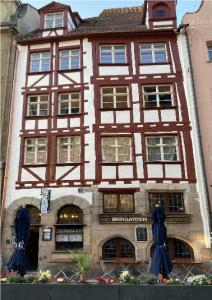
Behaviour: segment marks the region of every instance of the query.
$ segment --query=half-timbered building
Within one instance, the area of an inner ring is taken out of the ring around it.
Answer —
[[[151,231],[151,210],[158,203],[164,207],[167,216],[168,246],[172,259],[181,262],[201,262],[206,257],[209,250],[208,229],[208,220],[201,217],[208,214],[200,208],[201,201],[206,201],[199,195],[192,145],[192,131],[185,94],[176,33],[176,1],[146,1],[143,6],[112,9],[105,9],[98,17],[83,19],[67,5],[53,2],[39,9],[40,19],[40,29],[18,40],[19,55],[16,62],[15,83],[13,94],[13,106],[4,200],[5,209],[3,239],[3,257],[7,259],[13,247],[13,222],[18,209],[22,205],[28,207],[32,218],[30,236],[27,250],[31,258],[31,268],[37,268],[39,261],[63,258],[71,251],[84,251],[96,254],[95,259],[116,260],[123,262],[148,261],[151,257],[152,238]],[[41,190],[51,190],[49,214],[40,213]]]

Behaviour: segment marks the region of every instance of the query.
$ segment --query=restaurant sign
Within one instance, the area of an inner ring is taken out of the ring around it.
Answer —
[[[144,215],[138,214],[124,215],[112,214],[102,213],[104,214],[99,214],[99,223],[102,224],[125,224],[123,223],[132,224],[148,224],[152,223],[151,216],[150,214]],[[189,214],[167,214],[166,217],[166,223],[175,224],[186,224],[191,223],[191,215]]]
[[[99,221],[101,224],[108,223],[131,223],[136,224],[151,223],[151,219],[149,216],[137,215],[126,215],[122,216],[118,215],[111,215],[113,216],[103,214],[101,215],[99,215]]]

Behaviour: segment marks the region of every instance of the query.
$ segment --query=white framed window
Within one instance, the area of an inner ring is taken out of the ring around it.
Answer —
[[[104,45],[100,46],[100,63],[105,64],[120,64],[125,63],[127,62],[126,55],[126,46],[124,45]]]
[[[64,27],[63,26],[63,12],[56,12],[58,13],[54,13],[46,14],[45,17],[45,29],[54,28]]]
[[[212,45],[210,46],[208,46],[208,57],[209,61],[212,61]]]
[[[81,145],[80,140],[80,136],[72,136],[70,137],[59,137],[57,141],[57,162],[60,163],[73,163],[80,162],[80,153],[81,153],[80,149]]]
[[[119,137],[103,137],[102,140],[102,161],[108,163],[128,162],[132,162],[132,146],[131,137],[126,137],[123,136]]]
[[[111,87],[101,87],[101,108],[107,108],[111,109],[116,108],[129,108],[129,90],[127,86],[113,86]]]
[[[166,45],[165,43],[153,43],[151,44],[140,44],[140,62],[143,64],[164,63],[168,61]]]
[[[28,105],[27,116],[47,116],[48,114],[48,95],[33,95],[28,97]]]
[[[143,99],[144,107],[158,107],[165,106],[169,107],[173,106],[173,89],[172,85],[151,85],[146,86],[142,86]]]
[[[47,161],[47,139],[45,138],[29,138],[25,139],[25,144],[24,159],[24,163],[27,164],[45,164]]]
[[[71,50],[61,50],[60,53],[60,70],[66,70],[71,69],[69,70],[75,69],[79,69],[80,67],[80,50],[78,49],[75,49]]]
[[[80,113],[80,94],[79,92],[75,93],[76,92],[72,93],[68,93],[60,94],[59,97],[59,114],[63,115],[72,114],[76,114]]]
[[[177,137],[173,136],[164,136],[160,137],[148,137],[146,138],[147,150],[148,161],[178,161],[179,159],[178,150]]]
[[[50,71],[50,54],[49,52],[45,52],[43,53],[35,53],[31,54],[30,69],[31,72],[41,72]]]

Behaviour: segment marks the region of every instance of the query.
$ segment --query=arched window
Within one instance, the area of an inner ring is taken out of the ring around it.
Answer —
[[[160,3],[156,4],[153,8],[153,14],[154,18],[164,18],[169,16],[169,8],[166,4],[162,3]]]
[[[185,242],[181,240],[173,238],[168,238],[166,242],[167,248],[171,259],[176,261],[179,262],[185,263],[186,262],[190,262],[194,261],[194,255],[193,250],[190,245],[189,245]],[[154,243],[151,247],[150,252],[151,257],[152,257],[155,246]]]
[[[58,213],[58,220],[57,224],[82,224],[83,222],[83,214],[80,208],[76,206],[72,205],[67,205],[60,209]]]
[[[56,229],[56,250],[64,250],[81,251],[83,248],[83,214],[82,210],[78,207],[74,205],[67,205],[63,207],[58,211]]]
[[[103,258],[107,260],[108,259],[112,259],[123,258],[121,259],[135,258],[135,250],[133,245],[132,244],[132,243],[125,239],[121,238],[113,238],[104,243],[102,250],[103,254]]]

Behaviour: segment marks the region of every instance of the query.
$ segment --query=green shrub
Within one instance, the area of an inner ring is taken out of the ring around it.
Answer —
[[[140,278],[138,277],[132,277],[134,276],[130,277],[129,282],[131,284],[140,284],[141,282]]]
[[[17,275],[15,276],[9,277],[7,280],[8,283],[25,283],[26,282],[25,278],[20,276],[21,275]]]
[[[152,284],[156,284],[157,282],[157,277],[153,275],[144,275],[140,277],[141,282],[143,283]]]

